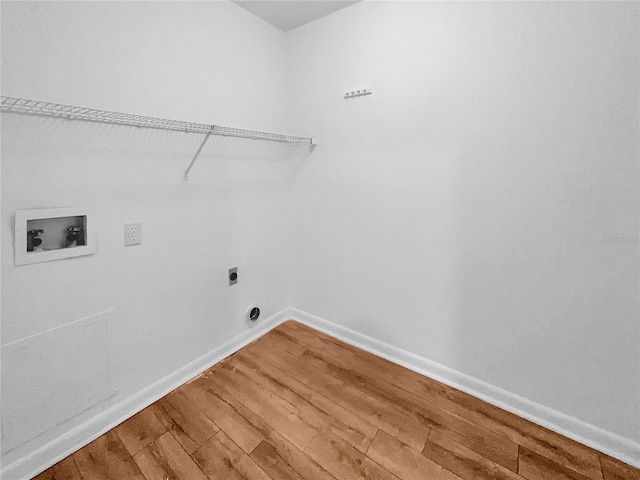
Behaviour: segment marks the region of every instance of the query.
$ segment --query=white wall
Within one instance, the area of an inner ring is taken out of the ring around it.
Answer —
[[[199,135],[9,114],[2,114],[2,342],[5,346],[104,311],[110,311],[107,336],[111,398],[48,431],[40,424],[25,424],[23,430],[42,435],[31,440],[3,435],[3,462],[5,466],[51,441],[74,426],[123,400],[250,328],[245,318],[247,306],[259,304],[266,318],[289,304],[287,278],[286,196],[301,153],[284,145],[212,137],[185,184],[183,174],[203,137]],[[283,33],[232,3],[223,2],[2,2],[2,94],[162,117],[276,131],[285,128],[286,58]],[[94,256],[16,267],[13,261],[13,216],[16,210],[68,206],[87,207],[97,235],[97,252]],[[37,407],[54,417],[64,410],[63,399],[51,397],[68,374],[69,357],[59,344],[49,344],[50,352],[39,356],[56,375],[40,386],[44,397],[35,407],[24,391],[3,391],[3,405],[24,405],[21,415],[35,423]],[[143,246],[124,248],[124,222],[143,222]],[[227,287],[227,268],[239,266],[239,285]],[[26,365],[23,372],[3,372],[3,381],[34,370]]]
[[[7,465],[249,328],[242,318],[249,303],[259,303],[267,316],[290,304],[637,442],[640,438],[640,328],[638,324],[638,5],[634,3],[515,3],[363,2],[285,34],[227,2],[2,2],[2,94],[172,118],[314,135],[321,144],[312,155],[285,146],[212,138],[186,184],[181,177],[202,138],[196,135],[2,114],[2,345],[9,345],[107,310],[110,399],[25,443],[3,437],[3,463]],[[97,250],[94,256],[20,267],[13,267],[13,215],[15,210],[86,205],[96,222]],[[143,221],[143,246],[123,248],[123,222]],[[375,95],[346,101],[341,98],[344,88],[373,84]],[[240,267],[240,285],[226,286],[226,268]],[[70,355],[57,357],[53,345],[49,367],[69,365]],[[602,242],[613,237],[631,237],[631,243]],[[52,400],[46,408],[63,415]]]
[[[639,89],[638,2],[363,2],[290,32],[288,38],[291,123],[300,133],[318,136],[319,146],[300,173],[295,184],[296,211],[293,216],[296,251],[293,303],[296,307],[441,364],[632,441],[640,441],[640,351],[638,245]],[[344,88],[373,85],[373,96],[343,100]],[[613,237],[631,237],[622,243],[602,241]]]

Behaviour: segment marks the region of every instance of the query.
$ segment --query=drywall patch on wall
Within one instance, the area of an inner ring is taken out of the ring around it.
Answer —
[[[74,445],[81,446],[112,413],[104,413],[253,326],[244,318],[248,305],[260,304],[265,318],[289,304],[283,283],[288,281],[287,191],[298,163],[289,161],[289,145],[218,136],[210,139],[186,183],[183,174],[203,138],[199,134],[2,113],[2,339],[7,344],[116,306],[118,312],[109,326],[110,376],[116,395],[2,455],[2,465],[12,465],[44,448],[38,465],[51,461],[49,445],[73,431]],[[137,114],[284,132],[286,81],[284,34],[231,2],[2,2],[2,94]],[[13,216],[15,211],[68,205],[90,208],[97,241],[96,255],[15,268],[11,246],[13,242]],[[144,223],[144,244],[135,248],[123,247],[123,224],[131,219]],[[244,273],[239,285],[231,290],[227,284],[227,268],[235,265]],[[2,479],[22,478],[3,471]],[[56,410],[64,405],[51,403],[48,410]],[[58,364],[57,354],[50,356],[50,364]],[[65,68],[71,61],[78,69]]]
[[[626,463],[640,468],[640,444],[611,432],[507,391],[486,382],[396,347],[390,344],[370,337],[330,321],[295,308],[288,309],[291,318],[328,334],[349,344],[464,392],[491,404],[522,417],[562,435],[619,459]]]
[[[2,346],[2,448],[4,454],[103,401],[113,394],[110,384],[109,371],[108,332],[109,317],[114,313],[110,310],[85,318],[64,325]]]
[[[268,317],[253,324],[251,328],[222,343],[214,349],[155,382],[142,390],[84,422],[45,444],[27,453],[9,464],[4,464],[0,474],[1,479],[30,479],[84,446],[180,386],[279,325],[291,318],[291,308],[286,308]]]

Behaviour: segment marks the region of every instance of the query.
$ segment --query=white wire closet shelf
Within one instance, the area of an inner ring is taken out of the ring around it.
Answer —
[[[185,173],[186,180],[190,171],[210,136],[215,135],[290,143],[314,145],[312,138],[287,134],[223,126],[219,125],[175,120],[104,110],[12,97],[0,96],[0,111],[5,112],[53,117],[112,124],[204,134],[205,137]]]

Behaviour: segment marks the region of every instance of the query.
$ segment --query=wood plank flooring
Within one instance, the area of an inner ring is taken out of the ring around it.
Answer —
[[[534,480],[640,480],[640,471],[614,459],[447,386],[348,345],[294,321],[288,321],[34,478],[38,480],[302,480],[467,480],[471,479]]]

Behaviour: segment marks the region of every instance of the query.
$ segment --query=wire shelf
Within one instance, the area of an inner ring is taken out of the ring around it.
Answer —
[[[205,134],[236,137],[270,141],[313,144],[313,138],[286,134],[213,125],[175,120],[104,110],[12,97],[0,96],[0,111],[7,112],[72,119],[121,125]]]

